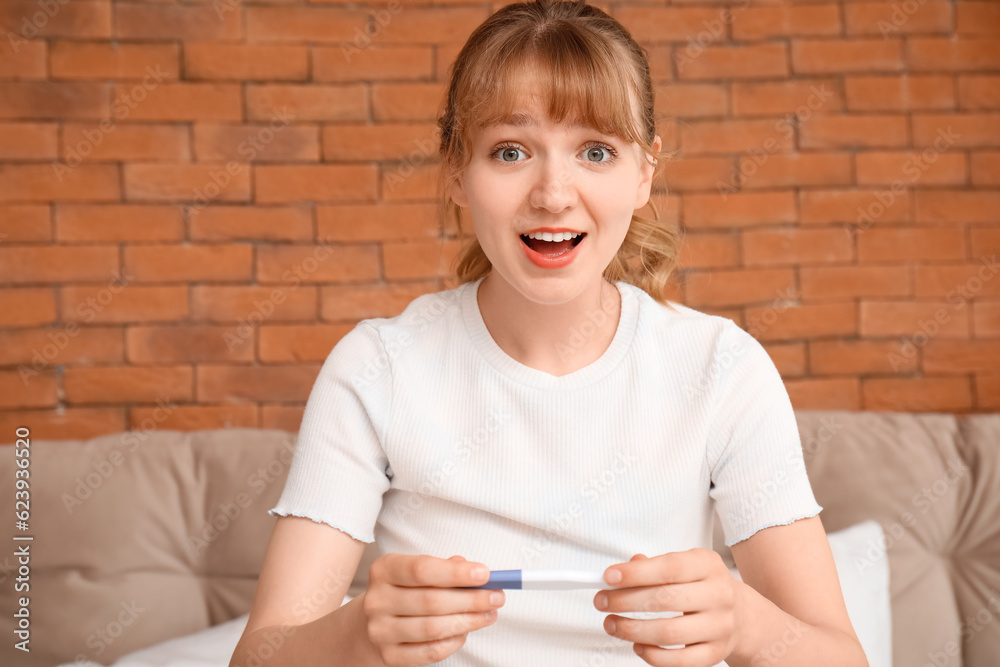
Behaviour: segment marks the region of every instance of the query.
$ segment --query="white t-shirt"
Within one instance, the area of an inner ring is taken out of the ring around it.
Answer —
[[[760,343],[732,321],[676,304],[674,313],[634,285],[620,280],[621,314],[613,340],[600,359],[568,375],[555,376],[519,363],[497,346],[484,323],[476,299],[480,280],[415,298],[398,317],[364,319],[335,345],[322,367],[307,402],[286,484],[272,515],[298,515],[329,524],[385,553],[427,554],[441,558],[459,555],[494,569],[604,569],[640,553],[650,556],[712,546],[713,508],[719,514],[728,546],[747,538],[760,529],[815,515],[820,512],[807,476],[793,408],[778,371]],[[439,664],[451,667],[550,663],[562,666],[640,665],[629,642],[607,635],[602,626],[607,613],[593,607],[594,590],[508,591],[495,624],[470,633],[463,648]],[[583,325],[566,343],[571,349],[593,330]],[[634,619],[680,614],[635,612]]]

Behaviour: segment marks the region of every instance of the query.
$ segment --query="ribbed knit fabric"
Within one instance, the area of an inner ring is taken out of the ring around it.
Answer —
[[[600,570],[640,553],[650,556],[712,546],[713,509],[719,513],[728,546],[762,529],[820,513],[807,476],[793,409],[777,369],[759,342],[729,319],[677,305],[674,313],[636,286],[620,280],[621,314],[613,340],[600,359],[568,375],[556,376],[525,366],[507,355],[493,340],[478,308],[479,280],[416,298],[397,317],[365,319],[337,343],[324,363],[308,399],[286,485],[272,515],[298,515],[329,524],[364,542],[376,542],[378,555],[391,552],[449,557],[457,554],[495,569],[555,568]],[[548,664],[566,666],[643,664],[626,641],[606,635],[602,613],[591,604],[596,590],[510,591],[494,625],[470,633],[463,648],[439,664],[454,667]],[[637,612],[622,615],[640,618],[679,616],[679,612]]]

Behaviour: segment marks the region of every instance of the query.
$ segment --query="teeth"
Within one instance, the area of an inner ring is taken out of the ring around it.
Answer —
[[[583,234],[582,233],[576,232],[562,232],[554,234],[546,232],[540,233],[531,233],[524,235],[529,238],[551,242],[558,242],[572,239]]]

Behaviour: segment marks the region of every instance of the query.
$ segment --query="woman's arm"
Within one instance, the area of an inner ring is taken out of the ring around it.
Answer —
[[[731,550],[744,585],[740,589],[744,594],[749,625],[740,632],[741,641],[726,661],[730,667],[787,667],[807,665],[811,667],[868,667],[868,662],[848,616],[833,557],[822,523],[818,515],[795,521],[789,524],[762,529],[749,538],[731,546]]]
[[[361,594],[346,604],[342,603],[360,562],[365,544],[331,526],[296,516],[279,516],[265,554],[247,626],[231,658],[230,667],[250,667],[311,666],[336,667],[340,665],[384,667],[368,638],[363,607],[365,595]]]

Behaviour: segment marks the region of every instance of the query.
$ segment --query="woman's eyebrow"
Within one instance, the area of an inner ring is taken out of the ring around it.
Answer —
[[[493,126],[504,127],[538,127],[539,124],[535,118],[529,114],[523,113],[513,113],[502,122],[498,122]],[[591,126],[578,119],[568,123],[572,128],[592,129]]]

